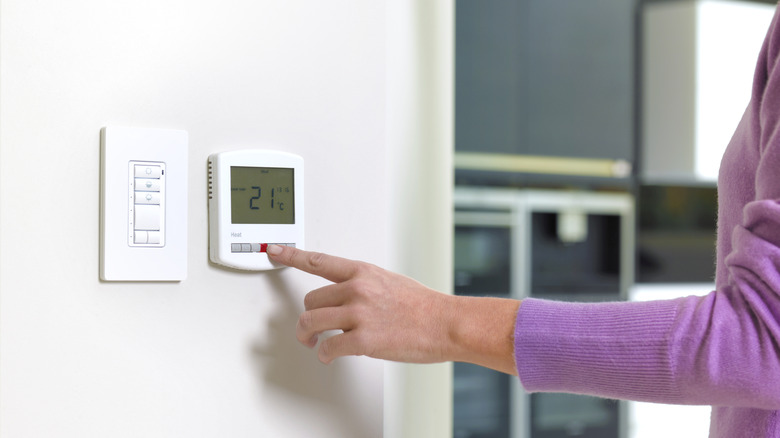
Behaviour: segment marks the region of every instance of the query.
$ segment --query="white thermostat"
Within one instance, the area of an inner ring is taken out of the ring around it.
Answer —
[[[209,251],[211,261],[224,266],[246,270],[268,270],[283,267],[270,261],[266,253],[268,244],[284,245],[303,248],[304,242],[304,220],[303,157],[289,153],[270,150],[239,150],[209,155],[208,169],[209,185]]]

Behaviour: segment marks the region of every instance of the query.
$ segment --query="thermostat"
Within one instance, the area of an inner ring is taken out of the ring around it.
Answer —
[[[266,253],[269,244],[285,245],[302,248],[304,244],[304,214],[303,157],[289,153],[270,150],[238,150],[209,155],[208,169],[209,187],[209,251],[211,261],[224,266],[246,270],[268,270],[282,267],[269,259]]]

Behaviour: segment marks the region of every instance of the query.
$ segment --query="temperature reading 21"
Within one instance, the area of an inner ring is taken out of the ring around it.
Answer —
[[[294,168],[248,167],[231,166],[231,220],[233,224],[295,224]]]
[[[277,198],[276,194],[286,193],[289,197],[290,187],[280,187],[272,187],[270,191],[270,209],[278,208],[281,212],[285,210],[285,202],[277,199],[281,198],[281,196]],[[262,200],[261,200],[263,192],[262,187],[258,186],[252,186],[251,189],[257,195],[250,197],[250,209],[259,211]],[[267,189],[265,193],[268,193]]]

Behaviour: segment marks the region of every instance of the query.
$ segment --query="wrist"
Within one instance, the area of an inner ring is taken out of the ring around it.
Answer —
[[[508,299],[483,297],[449,296],[453,300],[452,311],[447,313],[448,359],[455,361],[473,363],[513,375],[517,374],[514,357],[514,332],[517,314],[521,301]]]

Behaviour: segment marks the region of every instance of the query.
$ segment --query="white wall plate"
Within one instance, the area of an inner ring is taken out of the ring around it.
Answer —
[[[185,279],[187,274],[188,166],[188,133],[180,130],[106,127],[101,130],[100,278],[105,281],[180,281]]]

